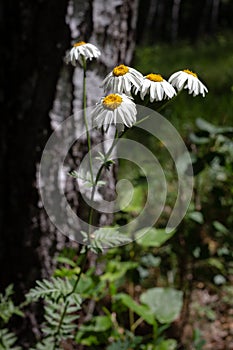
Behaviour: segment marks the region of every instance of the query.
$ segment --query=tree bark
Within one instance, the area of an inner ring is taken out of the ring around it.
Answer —
[[[38,212],[37,204],[38,196],[35,184],[36,176],[36,165],[40,158],[41,151],[50,132],[50,124],[48,114],[52,106],[57,80],[65,50],[69,44],[69,31],[65,21],[68,0],[60,0],[59,3],[55,0],[29,2],[24,0],[19,3],[5,0],[1,4],[1,10],[2,14],[1,25],[3,35],[1,61],[1,74],[4,86],[1,95],[2,111],[1,144],[0,187],[1,209],[0,225],[1,233],[0,264],[5,267],[0,269],[1,288],[12,282],[17,285],[21,284],[25,287],[31,284],[32,280],[40,276],[40,270],[41,262],[36,251],[39,243],[40,233],[36,224]]]

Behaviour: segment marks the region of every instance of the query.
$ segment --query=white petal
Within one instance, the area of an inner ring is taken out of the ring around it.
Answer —
[[[173,80],[174,82],[180,74],[181,72],[181,71],[179,71],[174,73],[169,77],[168,81],[170,84]]]

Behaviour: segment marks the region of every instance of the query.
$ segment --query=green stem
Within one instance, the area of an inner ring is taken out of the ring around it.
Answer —
[[[64,298],[65,303],[63,312],[62,313],[59,323],[58,328],[55,334],[54,335],[54,343],[53,350],[56,350],[57,345],[58,341],[57,336],[58,338],[61,329],[64,318],[66,314],[67,310],[69,304],[67,298],[74,293],[77,287],[86,264],[88,253],[88,249],[86,245],[85,250],[85,252],[83,258],[79,273],[72,289]]]
[[[92,183],[94,182],[93,175],[92,157],[91,152],[91,141],[88,124],[86,109],[87,109],[87,105],[86,84],[86,60],[83,56],[83,96],[82,96],[84,124],[85,124],[86,133],[88,149],[91,178]],[[65,303],[63,312],[62,313],[59,323],[57,331],[54,335],[54,343],[53,350],[56,350],[57,345],[58,341],[58,337],[61,329],[64,318],[67,312],[68,304],[68,297],[74,293],[77,287],[85,267],[88,255],[88,248],[86,245],[85,250],[81,264],[80,270],[73,287],[72,289],[64,298]],[[89,213],[89,225],[91,219]]]
[[[97,173],[95,181],[93,185],[91,196],[91,204],[93,201],[94,197],[98,181],[99,181],[103,168],[104,170],[105,164],[104,162],[100,167]],[[116,128],[116,132],[115,135],[114,140],[110,148],[105,156],[106,161],[107,160],[112,151],[115,146],[116,143],[118,139],[118,132]],[[90,225],[92,224],[93,220],[93,207],[91,207],[89,212],[88,223]],[[121,137],[123,135],[122,133]]]
[[[92,159],[91,148],[91,139],[89,131],[87,116],[86,111],[87,107],[87,103],[86,86],[86,60],[87,59],[83,58],[83,110],[84,122],[86,131],[87,143],[88,147],[89,163],[90,167],[91,179],[92,183],[94,182],[93,175]]]
[[[136,126],[140,124],[146,120],[151,116],[149,115],[136,122],[133,126]]]

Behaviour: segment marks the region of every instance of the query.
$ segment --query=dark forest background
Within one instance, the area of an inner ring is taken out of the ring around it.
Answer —
[[[123,62],[130,65],[135,57],[135,46],[138,53],[142,47],[155,47],[162,44],[170,45],[170,50],[174,50],[179,43],[184,42],[190,47],[195,47],[201,40],[207,47],[210,39],[215,40],[218,35],[224,35],[228,38],[233,29],[233,0],[118,0],[72,0],[22,0],[18,1],[2,0],[0,4],[0,29],[1,41],[0,54],[0,79],[1,83],[0,98],[1,109],[0,134],[0,230],[1,234],[0,247],[0,285],[1,291],[12,282],[15,286],[18,300],[22,300],[22,294],[31,287],[36,279],[49,276],[54,266],[54,254],[63,247],[67,240],[59,234],[49,221],[40,204],[37,183],[37,171],[43,149],[56,123],[60,122],[80,107],[77,97],[79,86],[75,78],[74,69],[64,64],[64,56],[74,40],[83,40],[95,43],[103,51],[99,69],[92,65],[92,80],[94,86],[88,88],[88,101],[91,106],[96,100],[96,90],[104,76],[116,65]],[[79,145],[79,155],[86,153],[85,146]],[[75,197],[76,188],[71,186],[69,195]],[[75,163],[75,158],[71,151],[71,168]],[[79,211],[82,205],[78,200],[74,200]],[[150,57],[152,51],[142,51]],[[213,53],[212,60],[216,59]]]

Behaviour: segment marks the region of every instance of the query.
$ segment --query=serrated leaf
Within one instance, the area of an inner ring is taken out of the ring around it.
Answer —
[[[8,349],[15,350],[21,350],[21,347],[15,346],[14,345],[17,339],[14,333],[9,332],[8,329],[4,328],[5,329],[0,329],[0,350],[10,350]]]
[[[91,241],[89,245],[88,246],[90,250],[96,253],[102,252],[105,250],[104,249],[122,245],[129,243],[132,240],[125,235],[120,233],[114,228],[106,228],[104,227],[97,230],[90,235]],[[84,238],[84,242],[88,242],[88,237],[87,233],[83,232],[81,232]]]
[[[67,295],[71,292],[73,287],[68,279],[65,279],[52,277],[51,280],[44,279],[41,281],[36,281],[36,287],[31,289],[27,295],[26,294],[26,299],[30,301],[35,301],[41,298],[46,298],[44,297],[49,296],[54,299]]]
[[[65,300],[58,302],[50,300],[46,300],[45,311],[45,323],[42,329],[43,334],[47,336],[52,337],[56,336],[56,339],[60,341],[66,339],[70,338],[74,336],[74,332],[76,328],[75,322],[80,316],[76,313],[81,309],[80,304],[81,298],[71,294],[65,298]]]
[[[37,343],[35,348],[30,348],[30,350],[52,350],[54,347],[54,339],[53,337],[49,337],[45,339],[44,339],[40,342]],[[56,350],[63,350],[58,346],[56,346]]]
[[[8,323],[8,322],[13,315],[17,315],[21,317],[25,316],[24,315],[21,311],[19,307],[14,305],[14,304],[11,297],[14,293],[13,286],[11,283],[5,290],[5,294],[1,294],[0,292],[0,317],[3,321],[4,323]]]

